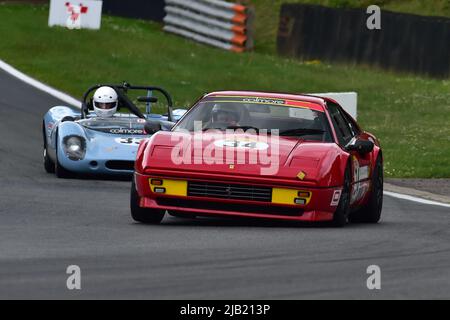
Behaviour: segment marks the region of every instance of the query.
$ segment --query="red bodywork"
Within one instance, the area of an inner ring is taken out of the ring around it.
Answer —
[[[371,174],[380,149],[377,139],[371,134],[361,131],[360,138],[372,140],[375,144],[374,150],[369,154],[349,153],[336,143],[311,142],[291,137],[279,137],[279,169],[276,175],[261,175],[260,165],[236,164],[232,166],[225,164],[177,164],[172,161],[172,151],[177,142],[174,138],[179,132],[159,132],[141,143],[137,156],[136,163],[135,183],[140,199],[140,207],[147,208],[172,210],[181,213],[212,216],[217,215],[249,217],[304,221],[331,221],[338,204],[333,202],[333,196],[342,189],[345,170],[349,161],[352,166],[353,177],[351,206],[353,210],[365,204],[371,191]],[[276,189],[305,191],[311,193],[309,201],[303,205],[292,203],[279,203],[231,199],[221,197],[159,194],[152,191],[150,181],[155,178],[176,181],[187,181],[191,183],[205,183],[238,186],[251,188],[266,187]],[[235,91],[211,93],[202,98],[220,95],[286,99],[294,103],[308,104],[312,109],[325,112],[329,120],[334,141],[338,141],[335,130],[331,124],[326,105],[327,101],[336,102],[332,100],[313,96]],[[359,174],[360,167],[368,173],[363,176]],[[304,175],[302,180],[298,176],[301,171]]]

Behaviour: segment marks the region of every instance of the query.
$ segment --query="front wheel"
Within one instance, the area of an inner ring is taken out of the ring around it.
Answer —
[[[57,145],[56,150],[56,160],[54,166],[54,171],[57,177],[61,179],[67,179],[74,178],[75,176],[75,174],[70,171],[66,169],[60,164],[59,159],[59,155],[58,157],[59,149]],[[56,137],[56,141],[58,141],[58,134]]]
[[[337,208],[334,214],[332,224],[335,227],[342,227],[346,225],[348,221],[350,210],[351,188],[351,167],[349,162],[345,171],[344,178],[344,182],[340,200]]]
[[[134,178],[131,186],[130,199],[130,205],[131,215],[134,220],[141,223],[150,224],[160,224],[165,214],[165,210],[142,208],[139,205],[140,199],[136,187],[134,180]]]
[[[56,174],[57,177],[61,179],[69,179],[74,177],[76,175],[70,171],[66,169],[62,166],[61,165],[58,160],[58,155],[54,167],[55,168],[54,170]]]
[[[381,159],[381,157],[378,157],[373,174],[371,183],[372,183],[371,193],[367,204],[350,216],[350,221],[358,223],[378,223],[381,217],[382,208],[383,202],[383,185],[384,181],[383,166]]]
[[[54,173],[55,171],[55,163],[49,158],[47,150],[47,148],[44,144],[43,152],[43,156],[44,168],[47,173]]]

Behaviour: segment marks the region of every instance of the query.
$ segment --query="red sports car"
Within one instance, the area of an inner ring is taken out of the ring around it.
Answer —
[[[383,196],[383,158],[379,142],[375,136],[362,130],[353,118],[334,100],[315,96],[272,93],[233,91],[222,91],[205,95],[168,131],[161,131],[161,124],[150,120],[146,126],[147,132],[156,134],[140,143],[135,166],[135,173],[131,191],[131,215],[135,221],[154,224],[161,223],[166,211],[173,216],[227,216],[315,222],[329,221],[336,226],[343,226],[349,221],[354,222],[377,223],[381,216]]]

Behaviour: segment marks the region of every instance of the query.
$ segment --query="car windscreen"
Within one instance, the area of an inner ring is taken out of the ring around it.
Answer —
[[[145,123],[145,120],[136,118],[92,118],[88,119],[81,120],[77,123],[89,129],[101,132],[113,134],[130,135],[144,135],[145,133],[144,127]]]
[[[283,136],[297,137],[306,140],[332,142],[328,120],[321,106],[299,101],[288,101],[280,99],[272,99],[253,97],[227,97],[216,96],[203,99],[193,106],[189,113],[178,123],[174,129],[176,131],[184,130],[193,131],[200,129],[204,131],[211,129],[225,130],[230,129],[241,129],[246,130],[251,129],[257,132],[264,130],[269,133],[276,133]]]

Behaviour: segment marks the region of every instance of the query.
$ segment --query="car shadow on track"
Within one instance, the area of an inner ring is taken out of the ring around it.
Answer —
[[[80,180],[101,181],[120,181],[131,182],[133,177],[133,175],[132,174],[128,175],[122,175],[124,176],[116,175],[118,176],[110,175],[89,174],[77,174],[68,179],[69,180]]]
[[[336,228],[329,222],[309,222],[287,221],[281,221],[265,219],[257,219],[237,217],[230,218],[226,217],[202,217],[190,218],[172,217],[167,215],[162,222],[162,227],[166,226],[169,227],[243,227],[266,228],[292,228],[299,229],[297,228],[308,229],[337,229],[358,228],[379,227],[382,225],[386,225],[385,223],[375,224],[364,224],[350,223],[344,228]],[[144,224],[136,224],[143,226],[149,226]]]

